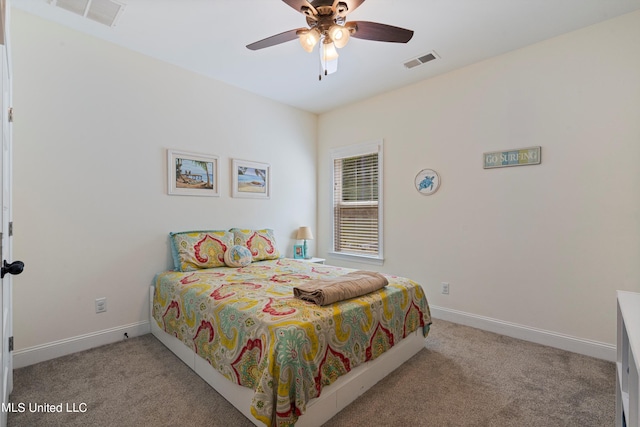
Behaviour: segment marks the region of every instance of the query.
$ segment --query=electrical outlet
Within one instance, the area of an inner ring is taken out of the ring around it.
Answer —
[[[441,293],[447,295],[449,294],[449,283],[447,282],[442,282],[441,285]]]
[[[107,311],[107,301],[106,297],[102,297],[104,298],[97,298],[95,301],[95,307],[96,313],[102,313]]]

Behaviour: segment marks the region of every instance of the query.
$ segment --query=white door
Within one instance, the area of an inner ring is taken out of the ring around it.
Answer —
[[[2,408],[0,422],[0,427],[5,427],[7,422],[8,399],[13,387],[13,373],[12,352],[13,348],[12,325],[12,274],[19,274],[25,265],[20,261],[12,262],[12,252],[11,237],[12,233],[11,202],[11,187],[12,143],[11,76],[9,34],[8,28],[10,7],[9,0],[0,0],[0,32],[1,42],[0,50],[2,97],[1,129],[2,147],[0,151],[0,177],[1,199],[0,220],[1,226],[0,245],[0,262],[2,263],[0,277],[0,285],[2,290],[0,294],[0,307],[2,307],[0,322],[0,366],[2,378],[1,387]]]

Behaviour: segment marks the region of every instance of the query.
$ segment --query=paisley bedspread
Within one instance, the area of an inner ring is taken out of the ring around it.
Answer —
[[[268,425],[291,426],[305,410],[308,401],[320,395],[322,388],[362,363],[374,359],[410,333],[419,328],[427,335],[431,321],[428,304],[421,286],[409,279],[388,275],[389,284],[384,289],[363,296],[322,307],[293,297],[293,287],[312,279],[335,277],[355,270],[286,259],[253,262],[245,268],[222,267],[188,272],[167,271],[156,275],[153,315],[160,328],[179,339],[231,381],[254,390],[251,411],[255,418]]]

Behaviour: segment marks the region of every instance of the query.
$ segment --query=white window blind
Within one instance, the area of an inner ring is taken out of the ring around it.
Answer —
[[[377,258],[382,258],[381,238],[382,180],[382,147],[380,143],[350,147],[333,152],[333,213],[334,253]]]

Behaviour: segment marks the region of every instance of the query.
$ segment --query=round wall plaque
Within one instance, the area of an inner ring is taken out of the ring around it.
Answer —
[[[440,178],[437,172],[431,169],[423,169],[416,175],[415,180],[415,184],[417,191],[421,194],[426,195],[430,195],[436,192],[440,185]]]

